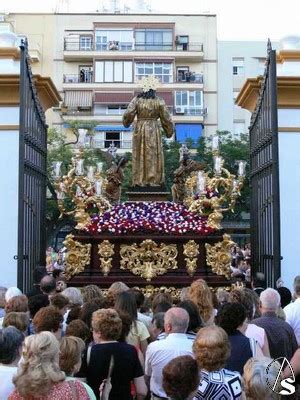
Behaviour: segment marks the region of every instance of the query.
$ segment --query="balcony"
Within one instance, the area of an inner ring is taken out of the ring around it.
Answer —
[[[127,150],[131,150],[132,146],[132,141],[130,140],[109,140],[93,138],[92,140],[93,146],[94,148],[101,149],[108,149],[111,143],[112,144],[113,143],[118,149]]]
[[[96,43],[91,35],[89,42],[82,42],[79,37],[68,37],[64,38],[64,58],[66,61],[85,60],[91,60],[96,57],[99,58],[107,58],[109,52],[109,59],[118,59],[123,56],[128,56],[128,53],[133,53],[135,57],[138,56],[145,56],[145,52],[149,56],[165,57],[166,55],[184,60],[199,61],[203,58],[203,44],[198,42],[187,43],[186,46],[178,46],[175,42],[165,43],[141,43],[127,42],[111,41],[107,43]]]
[[[199,83],[203,84],[203,76],[202,74],[198,74],[190,71],[191,72],[187,72],[184,74],[177,75],[176,82],[179,83]]]
[[[87,72],[86,72],[78,74],[64,74],[63,77],[63,83],[92,83],[93,81],[93,72],[91,71]]]

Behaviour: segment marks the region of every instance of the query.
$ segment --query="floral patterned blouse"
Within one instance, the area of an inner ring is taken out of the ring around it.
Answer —
[[[65,381],[67,380],[54,384],[51,389],[47,394],[47,395],[36,397],[31,396],[26,398],[26,400],[89,400],[90,398],[86,390],[83,385],[80,381],[74,380],[70,383],[72,381]],[[25,398],[20,395],[17,390],[14,390],[7,400],[25,400]]]

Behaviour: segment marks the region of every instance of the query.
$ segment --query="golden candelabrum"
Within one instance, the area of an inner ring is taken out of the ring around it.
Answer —
[[[193,172],[186,181],[186,191],[187,195],[185,199],[185,204],[190,208],[188,209],[202,216],[207,216],[207,222],[209,226],[215,229],[221,229],[221,224],[224,213],[229,211],[233,212],[237,199],[240,195],[240,192],[244,182],[246,163],[245,161],[238,161],[238,172],[237,176],[230,173],[227,169],[223,167],[224,161],[219,152],[219,140],[218,136],[214,136],[212,140],[212,149],[214,164],[213,174],[202,171]]]
[[[76,155],[72,159],[72,165],[69,171],[66,175],[61,175],[61,168],[62,162],[58,161],[53,164],[53,170],[54,184],[57,195],[57,201],[60,214],[60,218],[64,215],[72,215],[77,223],[75,229],[82,230],[91,223],[90,211],[101,215],[106,211],[111,208],[111,204],[103,195],[106,183],[106,181],[103,176],[102,169],[103,164],[99,162],[95,170],[94,166],[87,167],[87,175],[84,174],[83,155],[83,148],[80,148]],[[66,205],[68,201],[71,210],[67,210]]]

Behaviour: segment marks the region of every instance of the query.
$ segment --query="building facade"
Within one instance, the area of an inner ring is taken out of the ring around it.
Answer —
[[[132,128],[125,129],[122,125],[122,115],[131,99],[141,90],[139,81],[146,75],[155,75],[159,80],[158,95],[164,99],[172,114],[175,127],[175,138],[183,143],[188,137],[196,141],[202,135],[211,135],[217,129],[217,54],[216,15],[119,14],[97,13],[93,14],[11,14],[6,17],[18,35],[28,37],[30,51],[34,57],[32,67],[35,73],[47,74],[52,78],[63,99],[60,109],[48,114],[49,124],[59,129],[67,128],[71,120],[95,121],[94,146],[103,149],[108,148],[112,142],[122,151],[131,151]]]
[[[249,78],[253,78],[263,74],[265,62],[265,58],[267,53],[267,43],[263,41],[219,41],[218,46],[218,129],[229,131],[236,135],[243,133],[248,133],[248,129],[250,121],[251,113],[234,103],[245,81]]]

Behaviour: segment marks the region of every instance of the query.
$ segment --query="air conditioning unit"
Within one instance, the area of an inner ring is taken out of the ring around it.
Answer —
[[[175,114],[180,115],[184,115],[185,113],[184,108],[182,107],[176,107],[175,110]]]

